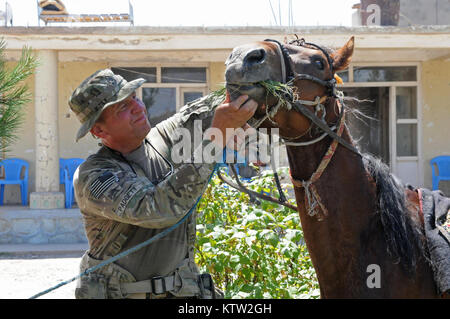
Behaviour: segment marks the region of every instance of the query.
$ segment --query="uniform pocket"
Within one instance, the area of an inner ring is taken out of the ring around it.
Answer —
[[[75,289],[75,299],[106,299],[107,297],[106,281],[104,276],[102,275],[90,273],[90,274],[84,276],[80,278],[78,285],[80,286]]]

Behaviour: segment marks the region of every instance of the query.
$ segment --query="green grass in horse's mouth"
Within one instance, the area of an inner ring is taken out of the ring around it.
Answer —
[[[266,101],[271,95],[282,101],[282,104],[286,104],[288,102],[292,102],[294,96],[293,87],[290,83],[282,83],[277,81],[265,80],[266,81],[261,81],[253,83],[245,83],[241,84],[235,83],[229,83],[233,88],[233,90],[237,91],[241,88],[245,88],[258,86],[264,88],[266,92]],[[211,93],[217,96],[223,96],[225,99],[227,87],[225,86],[220,89]]]

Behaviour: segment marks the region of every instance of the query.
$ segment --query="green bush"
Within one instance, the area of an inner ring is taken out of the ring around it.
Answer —
[[[314,269],[304,242],[298,213],[283,206],[263,200],[260,206],[250,203],[248,195],[241,193],[221,182],[219,178],[215,175],[198,205],[196,256],[196,261],[202,270],[211,274],[217,286],[225,292],[225,298],[319,298],[319,289]],[[247,184],[250,189],[259,192],[263,191],[268,193],[277,194],[272,172],[263,172],[260,177],[255,178]]]

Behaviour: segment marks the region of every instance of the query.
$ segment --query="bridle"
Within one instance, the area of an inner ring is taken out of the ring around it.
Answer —
[[[334,131],[337,127],[336,125],[329,127],[325,120],[326,111],[325,104],[329,97],[337,99],[341,107],[341,111],[337,122],[339,122],[344,113],[343,93],[336,89],[336,80],[334,77],[328,80],[323,80],[315,76],[295,72],[292,61],[289,55],[287,48],[277,40],[270,39],[266,39],[265,42],[272,42],[276,44],[277,51],[280,56],[280,65],[282,73],[282,83],[292,85],[295,80],[307,80],[323,86],[327,89],[325,95],[321,96],[316,96],[313,101],[294,98],[294,96],[284,96],[285,100],[291,102],[283,103],[279,102],[269,110],[269,107],[266,108],[266,115],[259,119],[251,118],[248,123],[251,127],[258,128],[266,119],[276,125],[273,118],[283,106],[290,110],[292,109],[305,116],[322,131],[324,132],[321,136],[306,142],[298,142],[292,141],[304,136],[302,135],[292,138],[281,138],[284,144],[288,146],[307,146],[318,142],[327,136],[330,136],[335,139],[341,144],[352,151],[359,154],[359,151],[352,145],[337,135]],[[332,75],[334,71],[333,66],[333,61],[327,51],[318,45],[306,42],[304,39],[295,39],[288,44],[295,44],[299,46],[308,46],[321,51],[326,57]],[[315,112],[313,112],[306,106],[311,106],[315,107]],[[319,119],[318,113],[322,114]]]
[[[336,126],[329,127],[325,120],[325,107],[324,102],[329,98],[336,98],[340,104],[341,110],[339,113],[338,124],[342,119],[344,112],[343,93],[336,90],[336,80],[334,77],[328,80],[323,80],[314,76],[295,72],[292,66],[293,64],[288,51],[279,41],[271,39],[267,39],[264,41],[277,43],[277,49],[280,54],[281,68],[285,70],[281,73],[286,75],[283,78],[284,83],[294,83],[295,80],[307,80],[318,84],[325,87],[327,90],[324,96],[316,96],[314,101],[297,99],[292,96],[285,97],[293,102],[288,103],[288,107],[304,115],[314,124],[325,132],[319,138],[306,142],[292,142],[285,139],[284,144],[291,146],[304,146],[313,144],[319,141],[328,135],[337,140],[338,142],[352,151],[359,154],[359,151],[352,145],[335,133]],[[309,46],[321,51],[326,56],[329,66],[331,74],[333,74],[333,61],[327,51],[318,45],[306,42],[303,38],[291,41],[289,44],[296,44],[299,46]],[[315,111],[314,113],[306,106],[315,106]],[[322,115],[319,119],[318,114],[322,110]],[[274,114],[274,112],[266,112],[269,114]]]
[[[318,212],[318,207],[326,217],[328,213],[322,202],[314,183],[318,180],[329,163],[335,152],[339,143],[356,154],[361,155],[357,148],[341,137],[345,124],[345,113],[343,99],[343,93],[336,90],[336,79],[323,80],[308,74],[300,74],[295,72],[288,50],[278,40],[268,39],[264,41],[275,43],[280,59],[282,78],[283,84],[293,84],[295,80],[307,80],[318,84],[326,88],[326,95],[322,96],[317,96],[314,101],[296,99],[292,96],[285,96],[288,103],[282,104],[279,102],[269,110],[266,107],[266,115],[261,119],[252,119],[248,123],[256,129],[267,119],[276,124],[272,118],[273,118],[283,105],[289,110],[294,110],[305,116],[311,121],[311,125],[315,124],[320,129],[325,132],[320,136],[312,140],[305,142],[297,142],[283,138],[283,143],[288,146],[303,146],[315,144],[327,136],[333,137],[333,140],[317,169],[312,175],[308,181],[304,181],[296,179],[291,176],[294,187],[305,188],[305,202],[307,207],[307,211],[310,216],[315,216]],[[338,115],[337,123],[331,127],[325,122],[325,107],[324,102],[329,98],[336,98],[340,111]],[[326,57],[331,73],[334,74],[333,65],[333,61],[327,51],[321,47],[313,43],[308,43],[303,39],[297,39],[288,43],[300,46],[308,46],[321,51]],[[251,199],[255,196],[267,200],[267,198],[262,198],[258,193],[252,194],[240,183],[237,175],[234,170],[233,172],[239,185],[230,185],[250,195]],[[276,172],[276,168],[272,166],[274,172],[274,176],[280,196],[278,203],[283,204],[286,200],[280,185],[278,176]],[[307,106],[315,106],[315,112],[311,111]],[[317,116],[321,110],[322,116]],[[298,139],[302,135],[293,139]],[[333,131],[337,129],[336,133]]]
[[[296,73],[292,65],[293,64],[288,51],[279,41],[271,39],[266,39],[263,41],[270,42],[274,42],[277,46],[277,50],[281,58],[281,67],[283,83],[287,83],[296,79],[301,80],[308,80],[316,83],[327,88],[328,90],[328,95],[336,97],[336,82],[335,78],[328,80],[323,80],[314,76],[307,74],[300,74]],[[307,43],[303,38],[299,39],[297,39],[289,42],[289,44],[295,44],[299,46],[309,46],[321,51],[326,57],[329,65],[330,71],[333,75],[333,61],[327,51],[321,47],[315,44],[311,43]]]

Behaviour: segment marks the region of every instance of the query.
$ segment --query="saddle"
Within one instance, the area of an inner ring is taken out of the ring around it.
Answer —
[[[444,196],[441,191],[431,191],[423,188],[415,189],[409,187],[405,190],[408,203],[408,207],[412,213],[416,210],[417,214],[412,214],[412,217],[418,219],[423,228],[434,276],[439,292],[443,296],[450,296],[450,198]]]

